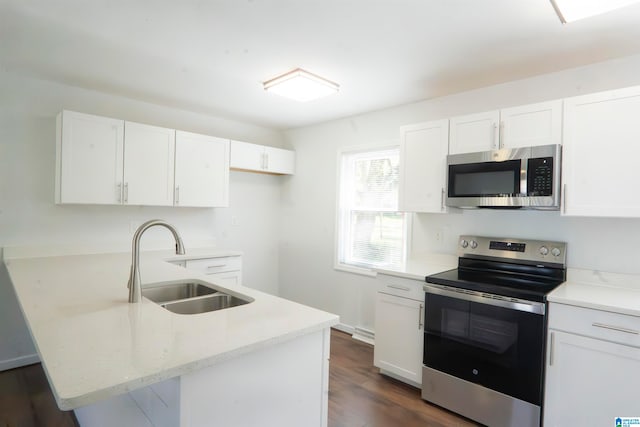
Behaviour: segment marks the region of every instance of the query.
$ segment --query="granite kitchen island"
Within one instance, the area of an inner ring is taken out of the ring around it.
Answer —
[[[62,410],[74,410],[82,426],[327,426],[329,328],[338,322],[338,316],[240,286],[220,287],[206,277],[166,262],[172,256],[143,252],[140,267],[143,287],[196,278],[223,292],[241,296],[252,302],[244,305],[193,315],[176,314],[145,298],[139,303],[128,303],[126,286],[131,261],[129,253],[52,256],[15,256],[5,250],[5,262],[28,326],[58,405]]]

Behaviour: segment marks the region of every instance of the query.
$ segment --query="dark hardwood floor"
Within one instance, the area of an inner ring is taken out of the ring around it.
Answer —
[[[420,390],[388,377],[381,375],[373,365],[373,346],[353,339],[348,334],[332,329],[329,392],[329,427],[469,427],[479,425],[424,401],[420,398]]]
[[[0,427],[78,427],[77,421],[72,411],[59,411],[44,372],[40,364],[35,364],[7,371],[0,372]]]
[[[353,339],[341,331],[331,330],[331,353],[329,391],[329,427],[456,427],[477,426],[471,422],[421,400],[419,390],[398,381],[379,374],[378,369],[373,366],[373,346]],[[0,372],[0,427],[79,427],[72,411],[60,411],[57,407],[41,365],[36,364],[8,371]]]

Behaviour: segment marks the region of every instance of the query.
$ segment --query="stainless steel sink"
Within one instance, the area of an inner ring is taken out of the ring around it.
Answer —
[[[147,298],[164,308],[174,313],[181,314],[195,314],[209,312],[243,305],[253,302],[253,298],[248,297],[240,294],[230,294],[211,287],[207,283],[196,280],[190,280],[181,282],[153,285],[147,286],[142,288],[142,296]]]
[[[247,304],[252,301],[245,300],[231,295],[219,293],[214,295],[200,298],[191,299],[163,304],[161,304],[163,307],[172,312],[179,314],[194,314],[219,310]]]
[[[218,292],[218,291],[196,281],[189,281],[163,285],[147,287],[142,287],[142,296],[147,298],[156,303],[162,303],[212,294]]]

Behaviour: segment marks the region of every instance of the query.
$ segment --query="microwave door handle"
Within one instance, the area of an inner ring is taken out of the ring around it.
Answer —
[[[527,159],[521,159],[520,182],[520,194],[525,197],[528,196],[528,188],[527,184],[528,178],[527,179],[528,173],[528,163]]]

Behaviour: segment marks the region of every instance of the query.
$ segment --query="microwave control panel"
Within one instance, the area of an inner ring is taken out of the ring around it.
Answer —
[[[553,196],[553,157],[545,157],[543,158],[532,158],[528,159],[527,170],[527,196]]]

